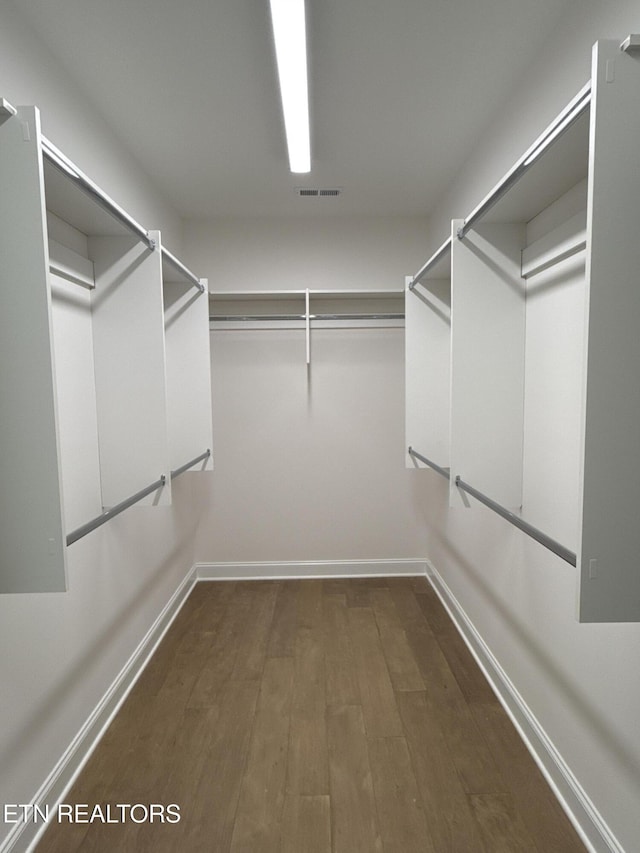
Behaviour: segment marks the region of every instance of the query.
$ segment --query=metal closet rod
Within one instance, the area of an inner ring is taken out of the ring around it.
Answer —
[[[481,218],[518,182],[531,167],[559,137],[563,135],[590,106],[591,98],[591,82],[588,82],[583,88],[528,150],[480,204],[465,219],[462,226],[457,231],[458,238],[463,239],[467,233],[474,225]]]
[[[41,141],[42,152],[49,162],[71,179],[76,186],[89,196],[103,209],[146,244],[149,249],[153,250],[156,245],[155,241],[150,237],[149,232],[108,196],[90,179],[60,152],[46,137],[42,136]]]
[[[450,481],[450,474],[449,469],[440,466],[431,460],[416,451],[410,446],[408,449],[408,453],[413,457],[424,463],[446,479]]]
[[[196,275],[189,270],[185,265],[163,246],[161,249],[161,254],[166,261],[176,269],[196,287],[199,289],[202,294],[206,290]]]
[[[401,320],[405,319],[405,313],[380,313],[370,314],[285,314],[275,315],[271,314],[249,315],[213,315],[209,317],[210,321],[237,322],[280,321],[296,321],[315,320],[345,320],[349,321],[354,320]]]
[[[409,285],[409,290],[413,290],[423,277],[441,260],[442,260],[451,249],[452,242],[452,238],[450,235],[446,240],[426,262],[423,266],[413,277]]]
[[[211,456],[211,450],[207,449],[206,451],[190,461],[176,469],[171,471],[171,476],[170,474],[172,480],[176,478],[180,475],[194,466],[198,463],[207,459]]]
[[[466,483],[457,475],[455,481],[456,486],[479,501],[512,524],[574,567],[578,564],[576,554],[544,533]]]
[[[105,510],[102,514],[68,534],[66,540],[67,547],[72,544],[144,498],[165,485],[166,481],[166,477],[163,474],[159,479],[144,489],[138,492],[115,506]]]

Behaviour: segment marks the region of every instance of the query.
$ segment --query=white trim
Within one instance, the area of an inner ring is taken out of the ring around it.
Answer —
[[[43,809],[47,804],[52,814],[74,782],[145,667],[197,582],[195,570],[192,568],[156,619],[96,707],[43,783],[31,803]],[[0,853],[17,853],[21,851],[32,851],[46,829],[47,825],[23,821],[15,824],[6,838],[0,842]]]
[[[623,849],[569,767],[561,756],[544,730],[447,585],[433,565],[427,561],[427,577],[505,710],[553,791],[590,853],[625,853]]]
[[[425,576],[428,562],[424,559],[402,559],[323,561],[250,562],[230,562],[200,563],[195,566],[198,580],[205,581],[240,580],[263,580],[319,578],[398,576]]]

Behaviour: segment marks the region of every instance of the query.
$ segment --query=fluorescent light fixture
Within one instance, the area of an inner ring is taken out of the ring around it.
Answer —
[[[289,159],[291,172],[300,173],[310,172],[310,140],[307,71],[305,9],[304,0],[270,0],[272,21]]]

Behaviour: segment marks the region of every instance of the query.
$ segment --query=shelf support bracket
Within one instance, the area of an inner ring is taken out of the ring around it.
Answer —
[[[0,96],[0,124],[4,123],[8,119],[16,115],[18,111],[4,98]]]
[[[634,53],[640,51],[640,34],[630,34],[621,44],[621,51],[629,53]]]
[[[308,368],[310,365],[310,293],[308,287],[305,292],[305,318],[306,340],[306,362]]]

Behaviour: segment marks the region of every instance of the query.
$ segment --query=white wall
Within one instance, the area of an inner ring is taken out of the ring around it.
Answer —
[[[0,595],[0,680],[3,686],[0,707],[0,803],[30,803],[193,565],[195,533],[200,513],[192,491],[193,477],[188,474],[174,482],[173,507],[133,508],[69,548],[69,591],[63,594]],[[7,3],[0,7],[0,68],[1,94],[14,104],[34,104],[40,106],[45,134],[148,228],[162,228],[171,249],[181,251],[181,219],[152,188],[139,167],[124,151],[113,134],[20,21]],[[15,825],[0,826],[0,848]],[[23,838],[14,849],[23,849]]]
[[[446,484],[442,483],[436,504],[424,507],[424,520],[429,532],[428,554],[436,568],[533,713],[626,853],[640,849],[640,736],[638,727],[640,628],[637,624],[581,625],[576,621],[577,571],[474,502],[469,509],[448,509]],[[570,536],[572,508],[565,505],[561,518],[553,512],[559,491],[564,498],[574,476],[578,437],[575,392],[581,388],[584,294],[580,277],[571,273],[563,283],[530,295],[527,313],[527,354],[525,432],[525,499],[536,523],[556,527],[556,535]],[[591,45],[598,37],[622,38],[639,29],[638,2],[576,2],[525,79],[517,84],[512,99],[479,138],[476,150],[432,216],[428,243],[435,248],[448,233],[450,218],[466,216],[589,77]]]
[[[404,337],[402,329],[313,329],[310,370],[307,375],[303,330],[212,331],[211,338],[214,408],[215,472],[200,481],[209,516],[199,532],[198,555],[200,561],[282,561],[420,558],[425,554],[425,534],[419,511],[430,484],[417,482],[420,473],[404,470]],[[186,231],[185,255],[192,266],[210,270],[210,289],[403,289],[405,272],[416,271],[424,257],[425,219],[322,219],[312,220],[245,220],[190,223]]]

